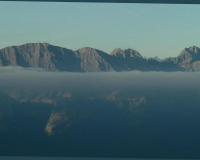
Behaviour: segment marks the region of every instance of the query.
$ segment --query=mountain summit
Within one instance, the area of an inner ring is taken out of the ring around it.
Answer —
[[[81,48],[75,51],[69,49],[51,45],[45,42],[46,43],[28,43],[23,45],[7,47],[0,50],[0,66],[17,66],[26,67],[43,68],[48,71],[57,71],[80,72],[87,72],[110,71],[128,71],[132,70],[149,71],[200,71],[200,48],[193,46],[182,50],[178,57],[167,58],[161,62],[156,58],[158,57],[146,59],[138,52],[134,50],[130,49],[123,50],[119,48],[114,49],[110,54],[108,54],[100,50],[88,47]]]
[[[190,63],[192,62],[199,61],[200,59],[200,48],[199,48],[195,46],[191,46],[193,47],[185,48],[185,49],[181,51],[180,55],[178,56],[179,60],[179,62],[183,62],[185,61]]]
[[[191,47],[183,49],[179,55],[178,57],[169,58],[168,57],[165,61],[169,63],[172,63],[179,66],[185,70],[186,71],[200,71],[200,48],[199,48],[195,46],[191,46]]]
[[[131,49],[122,50],[119,48],[117,48],[113,50],[110,54],[111,55],[113,55],[117,57],[130,58],[130,57],[135,58],[142,58],[142,57],[139,52],[136,51]]]

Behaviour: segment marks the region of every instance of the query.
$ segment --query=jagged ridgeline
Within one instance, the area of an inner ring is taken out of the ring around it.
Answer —
[[[171,57],[161,61],[156,58],[151,58],[147,59],[143,57],[140,53],[134,50],[130,49],[122,50],[119,48],[114,49],[110,54],[108,54],[100,50],[88,47],[82,48],[75,51],[68,49],[56,46],[51,45],[47,43],[28,43],[23,45],[7,47],[0,50],[0,66],[17,66],[26,67],[43,68],[48,71],[58,71],[81,72],[87,72],[110,71],[128,71],[132,70],[149,71],[200,71],[200,49],[195,46],[183,49],[178,57]]]

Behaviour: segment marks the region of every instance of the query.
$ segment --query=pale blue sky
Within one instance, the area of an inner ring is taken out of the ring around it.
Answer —
[[[153,57],[157,55],[160,58],[173,57],[178,56],[182,49],[194,45],[200,47],[200,5],[176,4],[137,4],[103,3],[71,3],[67,2],[63,3],[51,2],[0,2],[0,49],[8,46],[17,45],[28,43],[45,42],[75,50],[84,47],[89,47],[96,48],[109,53],[115,48],[125,49],[130,48],[134,49],[141,53],[141,55],[148,57]]]

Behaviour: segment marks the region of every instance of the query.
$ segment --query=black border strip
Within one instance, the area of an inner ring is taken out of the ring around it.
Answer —
[[[90,2],[97,3],[152,3],[169,4],[200,4],[200,0],[21,0],[19,1],[30,2],[88,2],[92,3]],[[3,2],[10,1],[15,1],[13,0],[0,0],[1,1],[5,1]]]

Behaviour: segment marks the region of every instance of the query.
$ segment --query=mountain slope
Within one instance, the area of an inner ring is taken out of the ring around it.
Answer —
[[[82,69],[87,72],[94,71],[111,71],[113,70],[112,66],[102,57],[110,56],[105,53],[105,52],[95,49],[88,47],[84,47],[86,48],[82,48],[76,51],[75,50],[76,57],[80,59],[81,66],[81,70]]]
[[[164,91],[161,89],[154,92],[149,91],[143,95],[117,91],[105,92],[97,96],[89,95],[76,95],[58,100],[55,106],[42,103],[21,103],[16,107],[12,107],[15,118],[15,121],[18,122],[17,129],[8,134],[1,136],[1,141],[0,145],[2,150],[0,152],[1,155],[20,156],[49,156],[90,157],[131,158],[135,157],[140,158],[199,158],[199,143],[200,141],[198,137],[200,132],[199,125],[200,120],[199,115],[199,93],[198,95],[189,89],[186,95],[180,89],[173,93]],[[191,98],[191,93],[197,95],[195,99]],[[22,132],[15,133],[20,130]],[[44,132],[46,131],[49,136]]]
[[[134,50],[130,49],[122,50],[119,48],[114,49],[110,54],[104,52],[93,48],[87,47],[79,49],[75,51],[68,49],[56,46],[51,45],[47,43],[28,43],[23,45],[7,47],[0,50],[0,66],[16,66],[27,67],[42,68],[48,71],[57,71],[80,72],[87,72],[110,71],[128,71],[132,70],[149,71],[200,71],[200,48],[193,46],[182,50],[178,57],[171,57],[164,60],[160,61],[154,58],[147,59],[143,58],[140,53]]]
[[[80,67],[80,60],[76,58],[76,56],[72,50],[67,49],[55,46],[53,46],[47,43],[27,43],[27,44],[19,46],[7,47],[1,50],[0,51],[0,60],[1,58],[0,65],[3,66],[13,66],[30,67],[34,67],[43,68],[48,71],[82,71]]]
[[[172,57],[165,60],[165,62],[176,64],[182,68],[186,71],[200,71],[200,48],[199,48],[195,46],[191,46],[193,47],[186,48],[182,50],[178,57],[173,57],[172,59]]]
[[[117,59],[117,63],[122,69],[123,70],[139,70],[144,71],[157,70],[156,67],[149,63],[148,62],[145,58],[142,57],[140,53],[136,51],[131,49],[121,50],[120,48],[116,48],[109,54],[111,55]]]

